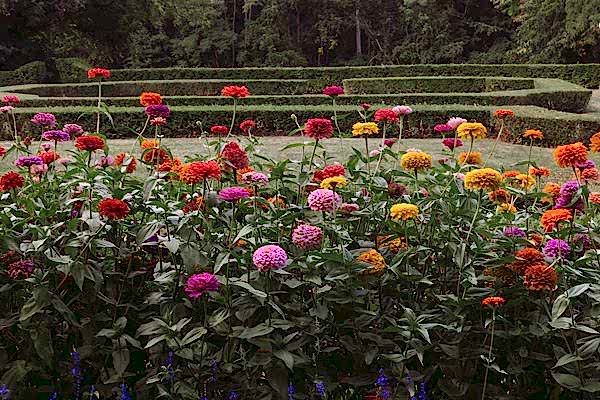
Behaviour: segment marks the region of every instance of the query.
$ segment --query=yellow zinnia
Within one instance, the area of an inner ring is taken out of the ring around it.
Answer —
[[[497,171],[493,169],[489,168],[483,168],[470,171],[465,175],[464,184],[467,189],[474,190],[478,189],[490,191],[497,189],[500,185],[502,181],[502,175]]]
[[[512,183],[521,187],[528,190],[532,188],[535,184],[536,182],[534,178],[530,175],[521,173],[516,176],[513,179]]]
[[[458,161],[460,165],[470,164],[471,165],[479,165],[483,164],[482,157],[480,152],[461,152]]]
[[[401,159],[401,166],[406,170],[423,170],[432,167],[432,156],[426,153],[422,152],[416,152],[412,151],[404,154]]]
[[[415,218],[419,215],[419,211],[418,207],[412,204],[406,203],[400,203],[392,206],[390,210],[390,215],[393,219],[406,221],[406,220]]]
[[[367,122],[363,123],[359,122],[354,124],[352,128],[352,132],[353,136],[358,137],[370,136],[373,135],[378,134],[379,130],[378,125],[373,122]]]
[[[378,251],[374,250],[370,250],[362,253],[357,257],[357,261],[360,262],[365,263],[370,265],[370,267],[362,272],[372,274],[376,274],[383,271],[386,267],[386,263],[384,258]]]
[[[320,183],[320,187],[323,189],[328,189],[330,190],[346,186],[348,182],[346,178],[342,176],[337,176],[333,177],[326,178]]]
[[[458,126],[457,131],[458,136],[463,139],[481,139],[486,138],[487,134],[487,128],[482,124],[477,122],[473,123],[465,122]]]
[[[513,214],[517,212],[517,210],[515,206],[509,203],[501,203],[497,208],[497,212],[500,213],[513,213]]]

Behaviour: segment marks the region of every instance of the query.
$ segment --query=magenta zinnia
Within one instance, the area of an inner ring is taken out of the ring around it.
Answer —
[[[273,270],[281,269],[285,267],[288,259],[287,254],[284,249],[276,245],[267,245],[259,248],[253,253],[253,262],[255,267],[262,272],[266,272]]]
[[[218,290],[220,284],[214,275],[210,273],[203,273],[199,274],[195,274],[189,277],[185,285],[185,291],[189,297],[194,299],[199,297],[208,292],[214,292]]]

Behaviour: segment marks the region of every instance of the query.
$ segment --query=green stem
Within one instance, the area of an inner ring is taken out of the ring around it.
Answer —
[[[369,178],[371,177],[370,162],[370,158],[368,140],[368,135],[365,134],[364,138],[365,140],[366,156],[366,160],[367,170]]]
[[[485,396],[486,392],[488,375],[490,367],[493,345],[495,326],[495,308],[493,311],[491,334],[490,344],[489,348],[486,368],[482,393],[482,400],[485,400]]]
[[[101,81],[102,83],[101,78],[98,82],[98,93],[97,112],[96,135],[97,134],[98,136],[100,129],[100,120],[101,102],[102,94]]]

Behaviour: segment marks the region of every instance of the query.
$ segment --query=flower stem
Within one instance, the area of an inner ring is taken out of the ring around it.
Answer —
[[[486,369],[484,378],[484,382],[483,387],[481,400],[485,400],[485,396],[486,392],[487,384],[488,377],[492,353],[494,336],[495,326],[495,308],[493,311],[491,331],[491,336],[489,349],[488,353]]]
[[[96,135],[97,134],[99,134],[100,128],[100,117],[101,101],[102,95],[101,78],[98,82],[98,93],[97,112]]]

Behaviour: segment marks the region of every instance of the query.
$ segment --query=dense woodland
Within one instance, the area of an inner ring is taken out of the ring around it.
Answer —
[[[51,62],[54,58],[79,57],[98,65],[124,67],[208,66],[217,67],[268,65],[272,66],[443,63],[514,63],[521,62],[556,63],[600,62],[600,0],[198,0],[0,0],[0,69],[11,69],[36,59]]]

